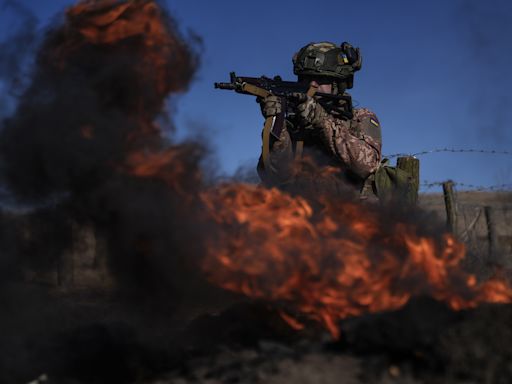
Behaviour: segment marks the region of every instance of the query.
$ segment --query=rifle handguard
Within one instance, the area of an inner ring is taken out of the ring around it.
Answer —
[[[242,91],[252,94],[256,96],[264,98],[272,94],[268,91],[260,87],[247,83],[242,83],[241,88]]]

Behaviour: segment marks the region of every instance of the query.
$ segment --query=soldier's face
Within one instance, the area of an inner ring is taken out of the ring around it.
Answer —
[[[319,79],[314,79],[310,81],[310,86],[316,86],[318,87],[317,92],[330,94],[333,92],[332,81],[333,80],[327,79],[317,78]]]

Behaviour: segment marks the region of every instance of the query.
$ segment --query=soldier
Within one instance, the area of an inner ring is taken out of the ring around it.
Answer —
[[[302,187],[313,188],[313,192],[337,192],[348,189],[355,190],[364,197],[372,195],[371,176],[379,166],[381,159],[381,131],[379,121],[374,113],[364,108],[353,108],[350,95],[344,91],[353,87],[353,74],[361,68],[361,57],[358,49],[345,42],[339,46],[329,42],[309,43],[295,54],[293,60],[294,70],[299,82],[304,82],[316,88],[317,92],[343,96],[333,101],[314,96],[297,105],[288,102],[283,106],[280,98],[273,95],[258,99],[264,117],[275,116],[280,113],[283,108],[287,110],[285,126],[280,135],[279,139],[272,137],[270,141],[268,159],[264,161],[262,152],[257,169],[262,182],[268,186],[276,186],[286,190],[292,190]],[[320,169],[329,169],[330,178],[318,177]]]

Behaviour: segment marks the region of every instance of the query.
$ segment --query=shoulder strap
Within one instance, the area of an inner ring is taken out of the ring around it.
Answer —
[[[296,142],[295,149],[295,160],[300,160],[302,157],[304,144],[303,140],[299,140]],[[307,92],[307,96],[312,97],[314,97],[318,89],[318,86],[315,86],[311,85]]]

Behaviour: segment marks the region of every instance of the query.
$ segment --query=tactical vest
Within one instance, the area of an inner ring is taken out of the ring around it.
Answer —
[[[358,177],[350,176],[350,170],[346,171],[341,168],[339,174],[328,177],[319,177],[316,173],[319,169],[314,167],[309,171],[301,172],[299,177],[285,178],[271,184],[287,191],[299,191],[326,192],[347,191],[347,184],[358,190],[362,198],[377,198],[384,202],[397,199],[415,204],[417,198],[419,179],[419,170],[415,173],[403,165],[407,162],[399,160],[399,165],[392,167],[387,160],[383,161],[376,171],[365,180]],[[292,115],[286,122],[286,135],[281,138],[279,145],[286,149],[280,153],[281,161],[276,161],[276,165],[286,163],[286,159],[300,160],[304,154],[312,150],[320,153],[323,146],[317,130],[306,127],[297,128]],[[347,123],[351,132],[356,136],[363,135],[369,136],[381,143],[381,133],[380,124],[374,113],[365,109],[359,109],[349,118],[345,116],[336,116]],[[325,156],[319,166],[331,165],[338,168],[337,160],[331,158],[332,164],[324,161],[330,157]],[[261,160],[257,171],[264,171]],[[262,180],[265,178],[260,174]]]

